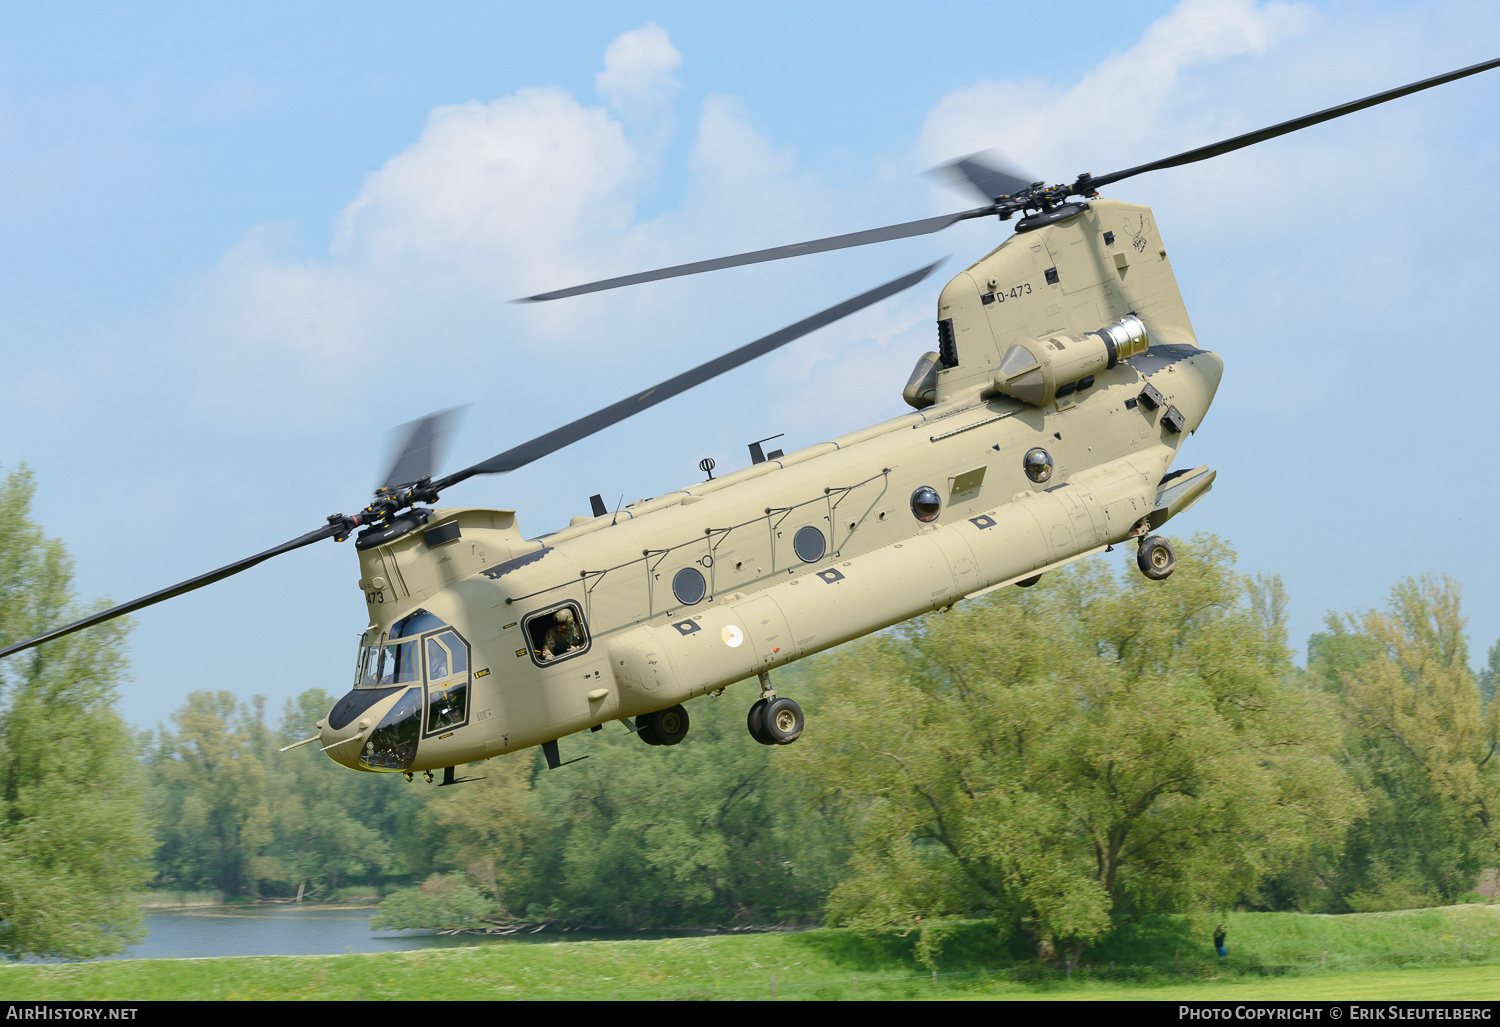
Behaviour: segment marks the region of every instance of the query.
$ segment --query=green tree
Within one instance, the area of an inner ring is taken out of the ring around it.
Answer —
[[[338,765],[310,744],[287,752],[268,751],[263,758],[269,771],[267,792],[281,885],[300,894],[309,886],[314,892],[332,893],[350,879],[371,881],[400,868],[385,834],[394,835],[398,826],[389,815],[390,801],[415,798],[389,775],[356,773]],[[284,746],[315,733],[314,725],[329,713],[335,698],[321,689],[311,689],[286,702],[273,748]]]
[[[1354,910],[1392,909],[1453,900],[1471,889],[1480,869],[1494,860],[1500,811],[1500,762],[1495,756],[1500,728],[1500,705],[1485,705],[1479,685],[1469,668],[1460,590],[1454,580],[1425,578],[1402,580],[1392,591],[1387,609],[1340,618],[1330,615],[1328,631],[1310,643],[1309,673],[1338,698],[1344,721],[1347,761],[1369,806],[1338,866],[1336,896]]]
[[[142,818],[134,768],[134,740],[114,709],[115,685],[125,670],[124,647],[129,622],[117,620],[0,661],[0,949],[10,955],[97,956],[118,951],[140,936],[140,918],[131,894],[144,877],[149,845]],[[22,640],[85,614],[73,604],[71,563],[60,541],[47,538],[29,516],[34,484],[24,467],[0,484],[0,647]]]
[[[1076,564],[1028,590],[1009,589],[853,644],[823,662],[818,685],[831,706],[802,754],[814,775],[843,792],[860,814],[850,875],[832,893],[828,915],[834,922],[942,927],[947,917],[987,916],[1028,938],[1040,958],[1076,958],[1112,928],[1144,915],[1225,905],[1254,890],[1261,878],[1301,858],[1315,838],[1335,845],[1360,807],[1335,759],[1337,724],[1317,699],[1294,687],[1279,581],[1254,582],[1233,572],[1233,553],[1215,539],[1200,536],[1181,547],[1176,575],[1166,582],[1149,582],[1130,571],[1123,581],[1099,563]]]
[[[422,796],[432,844],[441,863],[463,869],[501,915],[509,915],[505,897],[525,881],[527,841],[537,834],[537,813],[530,783],[538,768],[534,751],[491,760],[471,767],[464,773],[473,780],[446,789],[444,794]]]
[[[190,692],[186,703],[171,716],[178,730],[159,729],[147,762],[156,795],[159,879],[183,886],[216,888],[227,896],[254,895],[261,879],[284,879],[288,872],[271,853],[272,830],[264,767],[258,753],[264,748],[255,716],[229,692]]]
[[[804,922],[814,918],[845,850],[816,789],[806,784],[789,751],[755,744],[744,728],[744,703],[709,700],[691,704],[692,732],[677,747],[649,747],[615,725],[587,738],[592,758],[558,771],[544,770],[535,752],[510,755],[469,767],[466,773],[483,779],[434,794],[425,788],[419,825],[407,839],[422,839],[436,869],[464,870],[504,914],[620,928]]]
[[[1478,675],[1476,682],[1480,691],[1482,700],[1486,707],[1494,700],[1498,686],[1500,686],[1500,639],[1491,646],[1488,652],[1487,662]]]
[[[496,910],[492,900],[470,885],[462,874],[433,874],[419,886],[394,892],[384,900],[370,923],[375,930],[394,930],[414,928],[436,929],[442,931],[463,931],[484,927],[484,918],[495,915]]]

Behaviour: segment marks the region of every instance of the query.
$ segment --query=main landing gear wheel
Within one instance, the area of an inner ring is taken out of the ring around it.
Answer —
[[[801,735],[804,725],[804,716],[799,704],[790,698],[780,697],[771,700],[762,715],[762,725],[764,732],[778,744],[785,745],[796,741]]]
[[[762,744],[789,744],[800,738],[804,725],[804,717],[800,706],[793,700],[784,697],[762,698],[752,706],[747,722],[751,735]]]
[[[688,732],[690,724],[688,713],[683,706],[679,704],[670,708],[636,717],[637,732],[642,741],[650,745],[660,745],[671,746],[680,743]]]
[[[1138,567],[1147,578],[1153,580],[1164,580],[1174,572],[1176,563],[1175,551],[1171,543],[1167,538],[1159,536],[1147,536],[1139,545],[1137,556]]]
[[[762,713],[771,700],[766,698],[760,698],[750,708],[747,715],[747,728],[752,737],[762,745],[773,745],[777,743],[765,733],[762,720]]]
[[[1041,575],[1039,574],[1015,582],[1016,587],[1023,588],[1029,588],[1037,584],[1041,579]]]

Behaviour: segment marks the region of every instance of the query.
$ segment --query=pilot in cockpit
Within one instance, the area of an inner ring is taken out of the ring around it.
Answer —
[[[571,609],[565,607],[555,613],[552,625],[546,631],[541,651],[541,659],[552,660],[583,645],[583,638]]]

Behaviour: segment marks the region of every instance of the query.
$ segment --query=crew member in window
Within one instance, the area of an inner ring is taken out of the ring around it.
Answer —
[[[542,660],[552,660],[583,645],[582,633],[575,620],[572,610],[564,607],[554,614],[553,625],[547,629],[541,652]]]

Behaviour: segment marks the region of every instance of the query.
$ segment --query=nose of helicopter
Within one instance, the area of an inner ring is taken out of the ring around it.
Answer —
[[[380,689],[355,689],[343,697],[332,709],[320,728],[320,738],[325,754],[337,763],[353,769],[401,770],[410,764],[415,755],[418,716],[420,708],[420,688],[397,687]]]

